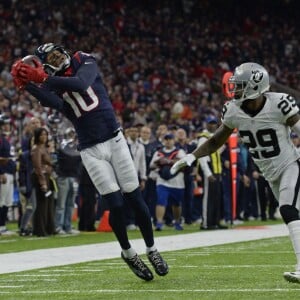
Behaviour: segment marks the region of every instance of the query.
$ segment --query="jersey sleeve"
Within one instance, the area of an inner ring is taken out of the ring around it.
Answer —
[[[225,103],[223,107],[222,112],[221,120],[224,125],[231,129],[237,128],[236,127],[234,123],[236,112],[236,105],[233,101],[229,101]]]
[[[80,65],[77,61],[75,62],[79,64],[79,67],[75,75],[71,77],[55,76],[49,76],[45,83],[47,85],[52,89],[57,90],[61,89],[78,92],[86,91],[89,86],[94,82],[98,74],[98,68],[97,64],[95,60],[92,56],[90,56],[83,59]]]
[[[60,111],[63,109],[63,100],[58,96],[50,91],[44,87],[39,87],[32,83],[28,83],[25,88],[28,92],[32,95],[40,102],[42,106],[49,107],[56,109]]]
[[[287,120],[288,119],[299,112],[299,108],[296,102],[295,98],[290,95],[282,93],[278,94],[277,95],[275,101],[276,105],[279,110],[282,123],[285,124]],[[275,99],[271,99],[271,101],[273,100]]]

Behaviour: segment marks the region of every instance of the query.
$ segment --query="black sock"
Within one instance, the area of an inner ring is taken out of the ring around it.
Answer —
[[[131,208],[134,210],[136,218],[136,222],[140,229],[147,247],[152,247],[154,244],[154,240],[151,220],[151,216],[148,208],[144,200],[143,200],[140,188],[136,188],[133,192],[128,193],[124,193],[124,197],[128,202]]]
[[[109,220],[110,226],[111,226],[118,241],[122,249],[129,249],[131,246],[129,242],[126,227],[124,209],[124,201],[122,195],[120,191],[118,191],[103,196],[103,197],[107,204],[110,209]]]

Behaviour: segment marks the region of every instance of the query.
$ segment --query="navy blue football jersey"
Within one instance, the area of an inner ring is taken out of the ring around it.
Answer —
[[[112,105],[106,90],[98,67],[95,58],[89,54],[80,51],[75,53],[71,60],[70,67],[60,76],[49,76],[47,80],[43,85],[39,87],[31,83],[26,86],[27,90],[40,101],[43,106],[51,107],[56,109],[63,113],[72,123],[77,133],[79,144],[79,149],[83,149],[108,140],[112,137],[120,125],[117,121]]]

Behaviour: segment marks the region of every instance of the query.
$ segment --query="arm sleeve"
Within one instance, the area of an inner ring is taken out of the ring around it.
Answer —
[[[26,90],[32,95],[40,102],[42,106],[49,107],[59,110],[62,110],[63,106],[63,100],[58,96],[47,89],[43,87],[39,87],[34,84],[30,83],[26,85]]]
[[[98,74],[98,68],[97,64],[95,60],[91,58],[89,58],[81,65],[75,75],[76,76],[69,77],[53,76],[49,76],[45,83],[46,86],[49,86],[50,89],[62,89],[68,91],[82,92],[87,90],[90,85],[94,82]]]

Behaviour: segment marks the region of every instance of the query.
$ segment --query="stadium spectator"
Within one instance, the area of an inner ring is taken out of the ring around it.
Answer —
[[[203,180],[203,190],[204,190],[202,202],[202,223],[200,228],[204,230],[219,229],[227,229],[227,226],[223,225],[220,223],[223,216],[222,205],[223,198],[222,195],[222,184],[221,180],[222,170],[222,165],[221,158],[219,150],[210,154],[199,159],[199,172]],[[206,118],[206,127],[199,136],[198,146],[206,142],[215,132],[218,126],[218,121],[215,116],[211,115]]]
[[[145,147],[140,143],[138,139],[139,135],[139,130],[137,126],[132,125],[128,130],[127,135],[127,141],[128,145],[134,164],[136,171],[138,175],[139,182],[142,194],[144,190],[147,177],[146,176],[146,166]],[[130,203],[125,202],[126,220],[127,230],[136,230],[136,225],[135,216],[133,211],[130,207]]]
[[[184,156],[185,152],[181,149],[177,149],[175,146],[175,136],[171,133],[169,133],[164,136],[164,147],[153,154],[153,157],[150,163],[150,167],[154,169],[158,169],[158,177],[156,182],[157,200],[155,214],[156,212],[156,231],[162,231],[164,224],[164,219],[167,206],[170,204],[174,220],[175,221],[174,226],[175,230],[184,230],[181,225],[182,209],[182,205],[184,198],[184,176],[182,172],[179,173],[175,176],[171,176],[170,171],[171,165],[177,160]]]
[[[156,192],[156,179],[157,175],[150,167],[150,163],[154,153],[156,150],[156,144],[153,140],[151,129],[149,126],[143,126],[140,131],[140,136],[138,140],[143,145],[145,149],[146,163],[146,172],[147,180],[146,178],[145,188],[143,191],[143,197],[150,211],[151,217],[153,222],[155,222],[155,208],[157,195]]]
[[[9,235],[14,233],[8,230],[6,226],[8,219],[8,211],[11,206],[13,202],[14,186],[14,178],[16,170],[16,164],[14,160],[10,159],[5,165],[0,165],[0,235]],[[8,157],[12,158],[11,152],[12,148],[9,142],[6,137],[6,135],[3,131],[3,126],[10,123],[11,119],[7,116],[1,113],[0,118],[0,153],[1,157]]]
[[[186,224],[192,224],[193,220],[192,214],[194,191],[194,171],[193,173],[194,166],[193,166],[185,168],[184,172],[184,198],[182,204],[182,215]],[[184,150],[185,153],[191,153],[197,146],[197,144],[191,143],[188,140],[186,131],[182,128],[178,128],[180,129],[177,129],[175,135],[176,139],[176,143],[175,144],[176,148]]]
[[[56,170],[57,176],[57,189],[58,187],[57,199],[55,207],[55,229],[57,234],[76,234],[80,232],[72,228],[72,219],[79,178],[79,168],[81,161],[80,154],[77,149],[76,134],[74,128],[68,127],[65,132],[65,138],[57,149],[57,166]]]
[[[51,235],[55,233],[54,216],[54,204],[53,191],[54,189],[51,183],[50,177],[53,171],[50,154],[48,150],[48,131],[44,128],[40,127],[35,129],[34,134],[34,144],[31,151],[31,157],[33,169],[32,178],[32,182],[33,190],[36,194],[36,208],[33,217],[33,234],[37,236],[46,236]]]
[[[20,222],[20,235],[23,236],[32,235],[32,217],[36,208],[36,194],[33,190],[32,183],[32,173],[33,169],[31,157],[31,151],[34,144],[34,133],[35,129],[41,127],[41,122],[39,118],[32,117],[25,128],[23,136],[21,140],[21,148],[19,156],[19,188],[20,192],[25,198],[25,202],[22,209],[22,216]]]

